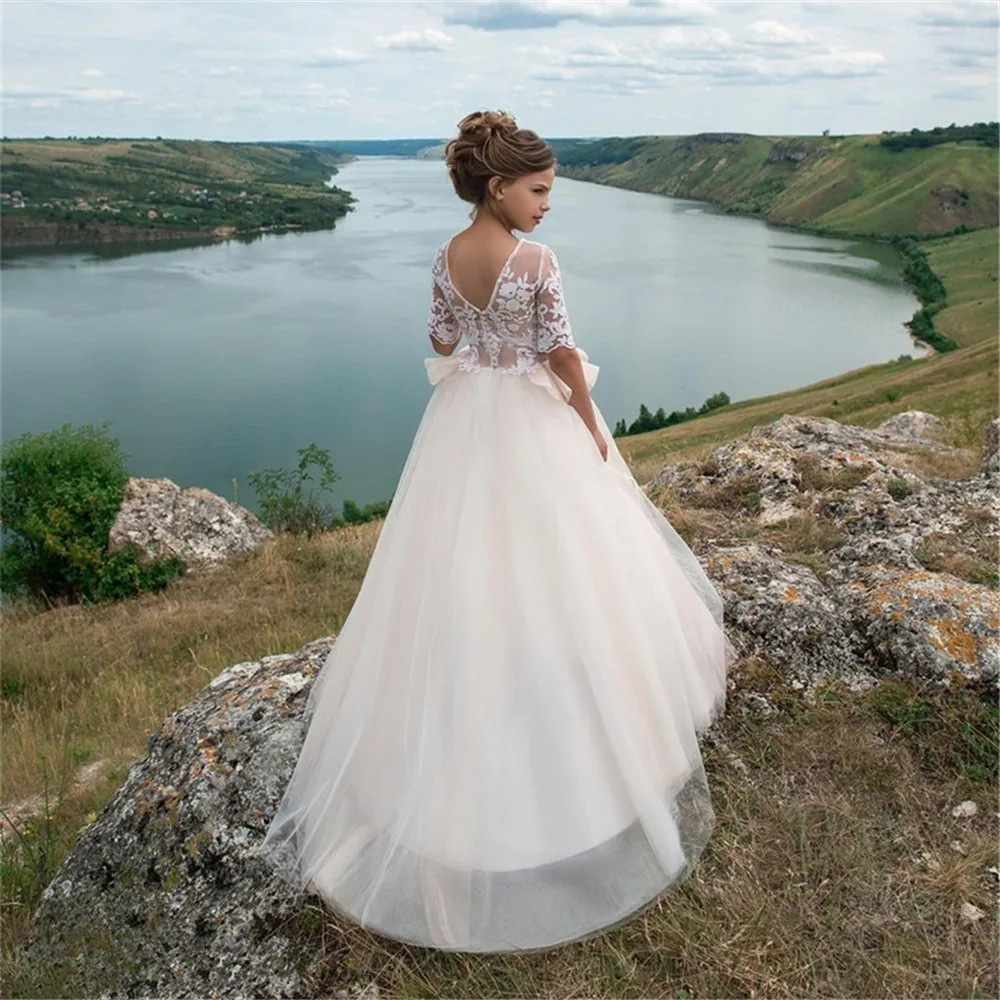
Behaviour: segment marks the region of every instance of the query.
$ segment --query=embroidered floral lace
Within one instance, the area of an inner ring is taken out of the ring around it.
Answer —
[[[452,284],[448,263],[449,241],[438,250],[432,269],[433,285],[431,310],[428,327],[429,335],[442,344],[455,344],[464,334],[468,344],[457,353],[461,356],[460,370],[475,371],[486,366],[514,374],[525,374],[557,347],[576,347],[565,304],[559,267],[554,252],[542,244],[522,239],[514,248],[497,277],[491,297],[483,310],[468,302]]]

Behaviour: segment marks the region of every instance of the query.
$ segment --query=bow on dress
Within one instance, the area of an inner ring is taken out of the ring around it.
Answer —
[[[538,361],[525,375],[530,381],[544,389],[558,401],[567,403],[572,393],[570,387],[553,372],[547,361]],[[463,349],[447,357],[439,356],[424,359],[429,381],[434,385],[458,369],[461,363],[472,348],[467,344]],[[599,366],[590,363],[586,352],[577,346],[576,351],[580,358],[588,391],[595,384],[599,371]]]

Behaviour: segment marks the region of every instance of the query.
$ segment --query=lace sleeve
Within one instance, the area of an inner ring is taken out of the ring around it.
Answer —
[[[432,272],[433,280],[431,309],[428,324],[428,333],[435,340],[444,345],[450,345],[456,343],[461,337],[461,330],[441,283],[442,263],[442,254],[439,250]]]
[[[539,280],[536,293],[537,351],[541,353],[548,353],[560,347],[576,348],[564,297],[560,269],[554,253],[547,247],[543,247],[539,271]]]

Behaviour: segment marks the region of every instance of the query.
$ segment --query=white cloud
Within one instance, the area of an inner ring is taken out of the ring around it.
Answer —
[[[29,86],[14,85],[4,85],[2,96],[3,103],[14,105],[25,105],[31,107],[57,107],[64,103],[109,103],[139,99],[138,95],[117,89],[75,88],[42,89]]]
[[[88,77],[94,78],[102,76],[102,72],[97,69],[85,69],[81,71],[81,75]]]
[[[454,39],[439,29],[433,28],[426,28],[419,30],[406,30],[387,36],[381,36],[376,39],[376,45],[381,48],[402,51],[421,52],[445,50],[453,43]]]
[[[208,70],[208,75],[214,77],[223,77],[243,74],[244,70],[239,66],[231,65],[224,67],[213,67]]]

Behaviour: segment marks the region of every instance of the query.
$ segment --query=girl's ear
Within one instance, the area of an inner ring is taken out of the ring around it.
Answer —
[[[490,195],[495,199],[500,200],[502,197],[502,192],[503,178],[493,174],[488,180],[487,185]]]

